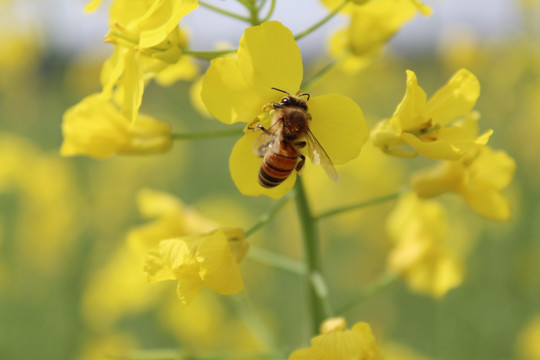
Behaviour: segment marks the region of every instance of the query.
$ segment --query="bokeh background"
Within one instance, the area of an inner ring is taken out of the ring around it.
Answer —
[[[202,216],[226,226],[250,227],[272,204],[271,199],[243,197],[229,178],[228,156],[236,138],[177,142],[168,154],[139,157],[117,156],[104,160],[59,157],[63,111],[99,88],[99,67],[113,49],[101,41],[107,30],[107,5],[94,14],[83,14],[84,1],[4,1],[0,3],[0,359],[104,359],[140,349],[186,349],[259,351],[270,338],[279,349],[302,345],[307,332],[304,289],[301,278],[247,258],[240,266],[247,286],[243,296],[219,297],[205,289],[191,307],[181,310],[175,298],[175,282],[149,285],[142,270],[142,258],[130,250],[127,240],[129,231],[150,221],[139,212],[138,203],[149,190],[171,193]],[[501,224],[479,216],[453,195],[443,196],[454,238],[466,254],[466,280],[440,300],[412,292],[399,281],[344,313],[350,324],[362,320],[370,323],[387,359],[540,359],[540,147],[540,3],[536,1],[424,1],[435,10],[430,18],[416,17],[390,43],[384,55],[355,76],[336,70],[317,83],[310,93],[342,92],[358,101],[371,126],[391,114],[403,95],[406,69],[414,70],[428,95],[438,90],[458,68],[465,67],[478,76],[483,90],[476,108],[481,114],[480,130],[495,129],[489,145],[507,151],[517,162],[517,174],[506,193],[512,202],[513,220]],[[321,222],[324,263],[336,307],[348,303],[357,289],[383,273],[390,244],[385,226],[393,201]],[[392,193],[407,183],[411,172],[430,163],[427,159],[396,160],[368,147],[356,162],[339,170],[343,180],[342,189],[318,179],[307,183],[317,213],[341,204]],[[146,92],[141,110],[171,124],[175,132],[223,129],[224,125],[201,116],[190,104],[191,84],[180,82],[164,89],[152,83]],[[194,49],[205,50],[223,41],[236,45],[245,25],[199,8],[185,19]],[[302,256],[293,203],[288,205],[266,228],[250,238],[251,244],[297,258]],[[317,1],[279,1],[274,18],[299,31],[326,13]],[[300,42],[308,74],[324,63],[326,38],[345,21],[339,17]],[[238,10],[232,0],[214,2]],[[307,16],[295,16],[301,9]]]

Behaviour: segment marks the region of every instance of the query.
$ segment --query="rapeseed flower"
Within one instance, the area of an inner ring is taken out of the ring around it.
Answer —
[[[495,151],[486,146],[476,151],[470,152],[457,161],[446,161],[433,168],[417,172],[412,180],[413,188],[419,196],[426,198],[433,197],[446,192],[454,192],[460,194],[471,208],[479,214],[492,219],[501,221],[510,219],[511,213],[509,200],[500,192],[510,184],[515,172],[516,164],[513,158],[503,151]]]
[[[226,295],[240,292],[243,288],[243,283],[238,264],[247,252],[248,244],[243,237],[243,231],[239,229],[228,229],[220,228],[212,232],[200,235],[186,236],[162,241],[148,254],[145,264],[145,270],[151,283],[167,280],[178,280],[177,295],[182,305],[186,306],[190,304],[205,284],[218,293]]]
[[[132,247],[141,249],[144,253],[157,245],[161,240],[208,232],[218,227],[218,225],[212,221],[207,219],[195,211],[184,205],[182,201],[176,197],[168,193],[147,189],[142,189],[137,194],[136,199],[139,211],[144,218],[153,220],[148,223],[136,227],[129,231],[128,236],[128,242]]]
[[[430,158],[444,160],[457,160],[466,152],[473,148],[485,145],[493,132],[490,130],[479,136],[477,124],[478,114],[471,111],[475,105],[480,93],[480,85],[476,77],[469,70],[461,69],[454,74],[447,84],[438,91],[428,100],[424,91],[418,84],[414,71],[407,70],[407,88],[404,97],[391,118],[381,121],[372,134],[373,143],[387,153],[397,156],[413,157],[419,154]]]
[[[295,350],[289,357],[288,360],[321,360],[325,359],[342,360],[356,359],[369,360],[382,360],[383,358],[376,343],[375,338],[369,325],[364,322],[359,322],[353,326],[351,330],[343,330],[339,327],[311,339],[311,348]]]
[[[448,221],[444,207],[433,201],[419,200],[415,194],[410,194],[401,198],[388,220],[388,233],[395,244],[388,256],[388,265],[389,269],[402,275],[410,288],[414,291],[430,295],[436,298],[442,297],[451,289],[462,283],[464,275],[464,264],[459,254],[444,243],[449,231]]]
[[[371,0],[359,5],[349,5],[344,11],[351,16],[349,26],[337,31],[330,39],[329,48],[330,54],[336,58],[344,56],[342,66],[345,71],[350,72],[360,71],[382,52],[384,46],[401,28],[404,24],[412,19],[420,11],[426,16],[431,13],[431,9],[420,2],[415,0]],[[334,2],[327,0],[329,7],[334,7],[339,4],[329,4]]]
[[[109,101],[100,94],[92,94],[65,112],[62,125],[62,130],[64,138],[60,151],[62,156],[85,155],[96,158],[105,158],[115,154],[141,154],[156,153],[168,151],[171,145],[170,129],[169,125],[144,115],[139,115],[135,122],[131,122]]]
[[[104,39],[116,45],[114,52],[110,58],[105,62],[101,75],[104,96],[108,98],[114,98],[117,103],[121,104],[121,112],[132,121],[136,119],[142,100],[145,82],[157,76],[159,83],[167,85],[179,79],[191,79],[197,75],[196,67],[191,57],[182,56],[182,51],[187,45],[187,38],[183,31],[178,27],[178,23],[183,17],[196,8],[198,4],[196,0],[167,0],[163,1],[147,0],[138,1],[124,0],[115,0],[111,6],[109,23],[111,30]]]
[[[283,95],[278,89],[293,94],[299,94],[303,73],[301,54],[290,30],[278,22],[272,21],[247,29],[241,39],[236,57],[213,59],[205,76],[201,93],[203,101],[211,114],[219,120],[228,124],[239,122],[252,123],[256,118],[259,124],[267,129],[271,126],[273,111],[267,112],[260,110],[268,104],[279,103]],[[329,94],[320,96],[311,96],[307,102],[308,110],[312,118],[309,127],[335,165],[343,164],[357,157],[368,135],[367,125],[362,112],[356,103],[349,98],[339,94]],[[275,198],[279,198],[292,188],[296,178],[294,171],[282,184],[273,188],[264,188],[257,182],[257,175],[262,159],[253,151],[254,144],[261,131],[254,131],[246,127],[244,136],[237,142],[232,151],[229,164],[232,178],[239,190],[246,195],[258,195],[262,194]]]

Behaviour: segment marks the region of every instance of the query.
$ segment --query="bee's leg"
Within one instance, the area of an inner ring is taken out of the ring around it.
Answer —
[[[297,164],[295,168],[296,171],[299,172],[300,172],[303,167],[305,163],[305,156],[301,154],[299,156],[300,159]]]
[[[254,130],[254,125],[259,122],[260,122],[260,120],[257,116],[253,121],[248,124],[247,128],[250,130]]]
[[[262,107],[262,111],[265,112],[269,109],[280,109],[284,106],[278,103],[268,103]]]

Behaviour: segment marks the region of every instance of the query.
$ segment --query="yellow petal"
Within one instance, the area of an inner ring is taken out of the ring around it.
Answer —
[[[338,94],[327,94],[329,95],[315,96],[308,102],[309,111],[312,117],[310,125],[311,130],[334,164],[343,164],[357,157],[368,136],[369,132],[367,124],[361,109],[353,100],[345,96]]]
[[[238,65],[247,84],[265,100],[262,104],[280,96],[270,88],[274,87],[293,93],[299,90],[303,75],[303,68],[301,54],[291,31],[279,22],[275,21],[270,21],[258,26],[247,28],[239,44],[238,55]]]
[[[146,258],[144,267],[144,271],[147,275],[149,281],[152,283],[168,280],[172,280],[177,279],[175,275],[160,252],[159,247],[156,247],[149,252]]]
[[[262,159],[255,154],[253,149],[254,143],[260,133],[248,130],[241,139],[239,139],[233,148],[230,158],[229,163],[232,178],[235,184],[242,194],[252,196],[265,195],[275,199],[279,198],[286,194],[293,186],[296,178],[295,170],[282,184],[270,189],[262,187],[258,182],[258,173]]]
[[[95,11],[99,6],[101,2],[101,0],[92,0],[84,7],[84,11],[89,13]]]
[[[144,89],[144,84],[140,53],[137,51],[131,50],[126,53],[124,59],[125,63],[124,68],[124,73],[122,78],[124,95],[123,97],[122,112],[130,121],[134,121],[137,117],[140,106],[141,106]]]
[[[130,142],[123,148],[119,149],[119,153],[136,154],[141,154],[160,153],[168,151],[172,145],[171,134],[171,129],[169,125],[145,115],[140,114],[134,122],[129,125],[128,129]]]
[[[200,265],[200,277],[205,281],[208,286],[217,292],[224,295],[237,293],[243,289],[243,282],[238,265],[232,254],[227,238],[222,229],[220,229],[206,237],[200,245],[197,254],[197,260]]]
[[[195,62],[193,58],[188,56],[182,56],[176,63],[166,67],[166,68],[158,73],[156,77],[156,81],[162,86],[169,86],[179,80],[188,81],[192,80],[196,77],[198,73],[198,69]]]
[[[324,358],[322,354],[320,354],[315,350],[311,348],[307,349],[303,349],[295,350],[288,358],[288,360],[326,360],[326,358]]]
[[[416,76],[413,71],[407,70],[407,86],[405,94],[401,102],[396,109],[390,122],[393,128],[401,132],[402,131],[420,129],[424,127],[427,120],[421,117],[421,115],[426,105],[426,95],[422,88],[418,85]]]
[[[177,292],[177,296],[182,306],[188,306],[193,301],[200,291],[204,285],[204,281],[200,278],[198,272],[194,271],[187,274],[186,272],[182,278],[178,279]]]
[[[123,148],[129,143],[129,136],[128,131],[129,123],[110,102],[106,100],[99,94],[94,94],[85,98],[80,102],[66,111],[63,118],[62,129],[64,139],[60,152],[62,156],[85,155],[97,158],[106,158],[116,153]]]
[[[355,55],[362,55],[370,51],[375,48],[379,48],[391,38],[404,24],[415,16],[418,10],[417,6],[409,0],[379,0],[377,1],[370,1],[364,5],[353,7],[351,22],[349,29],[349,38],[350,46]]]
[[[340,332],[335,332],[322,335],[313,338],[311,342],[313,351],[323,359],[354,359],[377,360],[383,360],[377,346],[369,325],[360,323],[355,325],[352,330],[347,330]]]
[[[505,188],[510,183],[514,176],[516,168],[515,160],[509,156],[505,151],[494,151],[488,147],[484,147],[481,153],[470,166],[470,170],[474,177],[474,181],[484,188],[489,189],[495,189],[499,190]]]
[[[511,219],[511,211],[508,199],[498,192],[480,188],[474,188],[468,187],[462,189],[460,192],[469,206],[479,214],[491,219],[499,221],[507,221]]]
[[[455,73],[445,86],[439,90],[428,100],[424,114],[425,118],[432,120],[433,125],[439,124],[443,127],[447,125],[457,118],[466,115],[473,109],[480,94],[480,85],[478,80],[472,73],[465,69],[461,69]]]
[[[179,21],[186,15],[198,7],[198,2],[195,0],[163,0],[158,2],[160,6],[156,7],[150,11],[138,22],[138,26],[141,30],[140,35],[139,47],[144,48],[151,47],[158,44],[163,41],[174,28],[178,26]]]
[[[436,196],[449,191],[454,191],[460,187],[463,181],[464,169],[460,162],[444,162],[437,167],[425,169],[415,173],[412,178],[411,183],[415,192],[421,197],[427,198]]]
[[[244,80],[239,68],[237,59],[229,58],[219,58],[211,61],[211,64],[207,71],[202,84],[201,97],[209,112],[219,120],[225,123],[230,124],[238,122],[250,122],[258,116],[265,101],[255,92],[250,88]]]
[[[406,143],[412,147],[419,153],[426,157],[434,159],[443,160],[455,160],[459,159],[462,153],[459,148],[447,141],[438,140],[427,142],[422,141],[417,137],[409,133],[403,133],[401,137]]]
[[[405,274],[408,285],[415,291],[428,294],[436,298],[441,298],[450,290],[458,286],[463,282],[464,274],[463,262],[454,255],[449,252],[442,249],[428,252],[422,262],[418,264],[412,269]]]

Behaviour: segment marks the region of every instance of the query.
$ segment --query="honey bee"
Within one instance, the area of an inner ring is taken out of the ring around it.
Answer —
[[[262,133],[257,138],[254,144],[254,153],[263,159],[258,174],[258,183],[265,188],[272,188],[280,184],[288,178],[295,169],[298,173],[305,164],[305,157],[300,151],[307,145],[309,156],[313,164],[320,164],[330,178],[336,182],[338,181],[338,175],[329,157],[309,128],[311,116],[308,112],[307,102],[311,95],[299,91],[296,95],[292,95],[286,91],[275,88],[271,89],[287,94],[277,103],[271,103],[264,106],[262,110],[275,109],[270,127],[266,129],[260,124],[253,126],[259,119],[253,121],[247,128],[256,131],[261,129]]]

